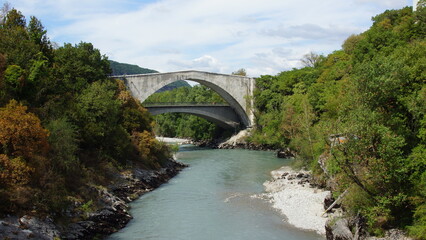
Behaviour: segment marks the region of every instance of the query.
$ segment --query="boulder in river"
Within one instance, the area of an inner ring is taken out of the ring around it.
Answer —
[[[295,153],[289,148],[284,148],[286,149],[280,149],[276,152],[276,156],[279,158],[293,158],[295,157]]]

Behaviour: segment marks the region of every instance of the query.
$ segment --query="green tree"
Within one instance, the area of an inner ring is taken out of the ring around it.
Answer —
[[[53,51],[52,46],[47,36],[47,32],[42,24],[36,17],[32,16],[28,25],[28,32],[30,40],[34,42],[38,47],[39,45],[39,49],[43,54],[44,56],[50,59],[54,58],[53,57]]]
[[[115,84],[109,81],[103,82],[98,81],[92,83],[88,88],[84,89],[77,98],[76,109],[74,120],[81,129],[82,130],[83,144],[90,146],[102,146],[107,140],[114,128],[118,123],[121,103],[115,98],[116,88]]]
[[[79,144],[78,140],[77,127],[72,124],[69,120],[65,118],[61,118],[49,122],[46,127],[50,133],[48,140],[51,147],[51,152],[54,166],[56,170],[68,174],[75,172],[79,166],[79,162],[78,158],[77,153],[79,149]]]
[[[26,21],[24,15],[19,11],[15,9],[11,9],[11,10],[7,12],[4,23],[2,25],[3,28],[18,28],[16,27],[25,28],[26,26]]]
[[[106,79],[111,72],[109,63],[106,56],[102,55],[99,50],[94,48],[92,44],[82,42],[74,46],[70,44],[66,44],[62,47],[56,50],[54,58],[57,82],[52,86],[54,93],[65,93],[70,92],[75,94],[87,87],[90,84],[96,81]]]

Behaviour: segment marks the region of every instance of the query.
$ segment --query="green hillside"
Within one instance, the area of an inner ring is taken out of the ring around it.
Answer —
[[[155,92],[158,93],[168,91],[178,88],[183,87],[187,87],[191,88],[191,85],[186,82],[187,81],[179,80],[181,81],[177,81],[165,86]]]
[[[122,75],[139,74],[158,73],[158,71],[146,68],[139,67],[138,65],[117,62],[115,61],[109,60],[111,69],[112,71],[112,75]],[[156,92],[162,92],[171,90],[176,88],[183,87],[192,87],[185,81],[177,81],[161,88]]]
[[[111,69],[112,71],[112,75],[117,75],[136,74],[141,74],[154,73],[158,73],[158,71],[150,69],[144,68],[139,67],[138,65],[123,63],[118,62],[111,60],[109,60]]]

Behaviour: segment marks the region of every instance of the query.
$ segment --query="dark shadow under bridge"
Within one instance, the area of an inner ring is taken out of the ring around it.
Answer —
[[[239,127],[241,121],[238,116],[230,105],[225,103],[143,103],[144,107],[153,115],[163,114],[164,113],[186,113],[198,116],[206,119],[226,129],[233,129]]]

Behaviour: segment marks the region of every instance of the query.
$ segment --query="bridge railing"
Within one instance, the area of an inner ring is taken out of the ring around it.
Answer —
[[[230,105],[226,103],[204,102],[161,102],[157,103],[143,103],[141,104],[145,107],[158,107],[177,106],[209,106],[226,107],[230,106]]]

